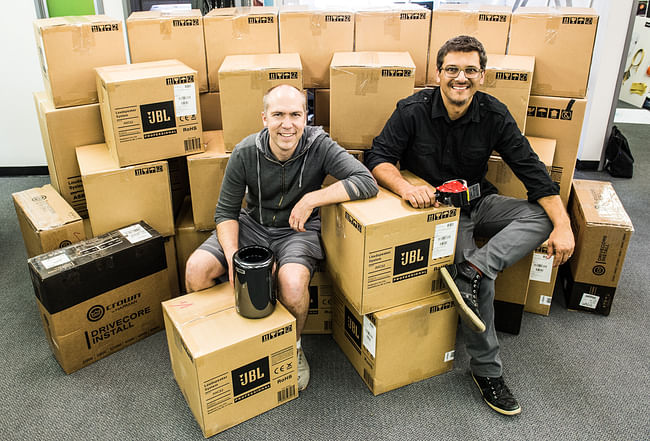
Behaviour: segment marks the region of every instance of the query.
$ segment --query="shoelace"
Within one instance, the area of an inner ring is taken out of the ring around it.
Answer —
[[[501,377],[497,378],[493,378],[487,377],[487,381],[490,391],[495,398],[499,397],[504,392],[510,394],[509,390],[505,383]]]

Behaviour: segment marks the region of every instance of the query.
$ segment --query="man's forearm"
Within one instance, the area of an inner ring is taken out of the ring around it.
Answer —
[[[235,220],[228,220],[222,222],[217,225],[216,230],[217,237],[221,246],[229,266],[232,266],[232,257],[239,247],[238,235],[239,231],[239,223]]]
[[[379,185],[403,197],[404,187],[409,185],[407,181],[402,176],[400,172],[395,165],[387,162],[380,164],[373,168],[372,173]]]
[[[560,227],[561,228],[565,227],[570,228],[570,220],[559,195],[552,195],[538,199],[537,201],[544,210],[551,221],[556,228]]]

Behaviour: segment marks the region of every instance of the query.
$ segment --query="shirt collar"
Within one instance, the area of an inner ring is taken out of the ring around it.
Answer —
[[[437,87],[432,98],[431,118],[434,119],[442,117],[448,122],[451,122],[444,104],[439,87]],[[480,105],[479,101],[480,99],[478,95],[481,93],[477,91],[474,95],[467,112],[458,120],[455,122],[464,122],[469,121],[476,122],[480,122],[480,113],[479,109]]]

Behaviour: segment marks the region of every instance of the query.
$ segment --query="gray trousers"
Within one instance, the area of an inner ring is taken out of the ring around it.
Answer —
[[[543,209],[538,204],[499,195],[488,195],[469,213],[461,213],[456,248],[455,263],[468,261],[480,269],[484,276],[481,281],[479,295],[479,310],[487,330],[482,333],[475,333],[463,324],[462,327],[467,351],[471,358],[470,366],[473,373],[480,376],[497,377],[502,375],[502,365],[499,353],[499,344],[494,326],[494,306],[495,286],[494,281],[500,271],[515,263],[535,249],[548,238],[553,226]],[[491,238],[483,247],[477,248],[473,237]]]

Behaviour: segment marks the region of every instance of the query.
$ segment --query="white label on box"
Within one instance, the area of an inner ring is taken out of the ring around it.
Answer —
[[[363,345],[375,359],[376,345],[376,328],[374,324],[364,315],[363,320]]]
[[[452,255],[454,251],[456,233],[458,221],[454,221],[436,225],[431,258],[433,260]]]
[[[61,254],[45,259],[41,262],[43,266],[47,269],[50,269],[54,267],[62,265],[71,261],[67,255],[65,254]]]
[[[533,281],[537,281],[546,283],[550,283],[553,268],[554,256],[547,258],[547,254],[537,253],[533,253],[533,258],[529,276],[529,279]]]
[[[175,117],[181,117],[196,115],[197,113],[195,87],[195,83],[188,83],[184,84],[178,84],[174,85],[175,107]]]
[[[455,354],[455,350],[451,350],[451,351],[446,352],[444,356],[444,362],[448,362],[454,360]]]
[[[579,305],[587,308],[594,309],[597,307],[598,302],[600,298],[597,296],[592,295],[587,293],[584,293],[579,304]]]
[[[552,298],[553,297],[541,295],[540,298],[539,303],[542,305],[550,306],[552,301]]]
[[[148,232],[140,225],[134,225],[118,230],[127,240],[133,244],[152,237],[152,235]]]

